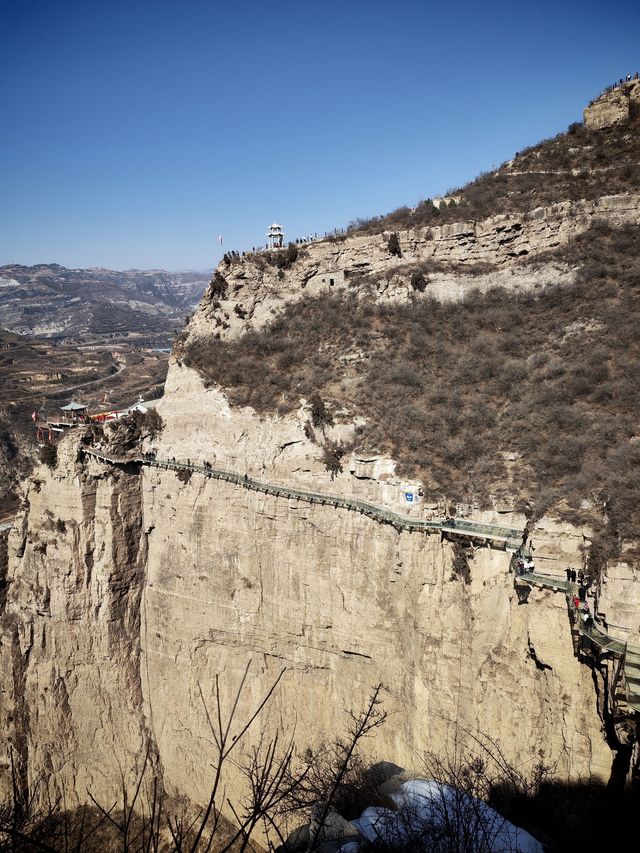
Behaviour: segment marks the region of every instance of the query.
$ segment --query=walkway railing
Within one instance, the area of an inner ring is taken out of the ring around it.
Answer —
[[[608,653],[622,659],[622,667],[627,705],[636,712],[640,712],[640,645],[631,645],[606,633],[591,619],[587,624],[582,617],[583,611],[580,607],[576,608],[573,602],[573,597],[578,591],[578,585],[562,578],[538,573],[525,573],[516,576],[532,585],[540,586],[555,591],[563,591],[566,595],[568,607],[578,634],[586,638],[604,653]]]
[[[390,524],[399,529],[426,532],[438,532],[467,539],[478,540],[503,547],[507,550],[516,550],[522,543],[522,531],[517,529],[479,523],[456,519],[431,520],[412,518],[362,499],[306,490],[260,480],[229,470],[212,466],[197,465],[189,461],[160,459],[143,456],[115,456],[94,448],[84,448],[84,453],[102,462],[119,465],[135,463],[166,470],[184,470],[198,473],[269,495],[304,501],[311,504],[327,505],[360,513],[380,522]]]
[[[458,519],[424,520],[408,517],[366,500],[305,490],[259,480],[222,468],[173,459],[159,459],[144,455],[132,456],[115,456],[94,448],[83,448],[83,452],[101,462],[114,465],[140,464],[163,470],[187,471],[200,473],[206,476],[266,494],[354,511],[401,529],[431,533],[436,532],[499,544],[515,552],[510,565],[517,577],[531,585],[564,592],[577,632],[605,652],[622,658],[626,699],[630,709],[640,713],[640,646],[632,646],[609,635],[591,620],[588,625],[581,617],[582,609],[574,607],[573,598],[578,586],[561,577],[533,572],[517,573],[516,566],[523,532],[517,529],[477,523]]]

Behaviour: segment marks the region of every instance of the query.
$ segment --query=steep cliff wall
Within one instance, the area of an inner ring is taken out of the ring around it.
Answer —
[[[411,765],[420,749],[444,747],[456,728],[491,732],[515,762],[528,762],[540,750],[569,776],[609,776],[610,753],[602,733],[591,672],[574,658],[564,597],[534,592],[527,607],[518,604],[505,553],[482,548],[474,552],[469,586],[452,575],[452,545],[438,538],[401,533],[355,514],[264,496],[196,475],[176,493],[176,476],[170,472],[144,471],[145,522],[154,524],[149,534],[148,583],[145,591],[146,663],[149,669],[147,704],[153,711],[155,736],[163,762],[166,782],[201,799],[206,785],[206,757],[195,747],[207,730],[197,684],[206,690],[216,672],[238,675],[249,657],[256,662],[251,698],[255,701],[284,664],[288,669],[273,714],[288,731],[295,721],[300,732],[310,736],[334,730],[337,709],[361,705],[372,684],[383,681],[394,717],[375,745],[378,754]],[[366,494],[394,505],[389,481],[361,481],[346,471],[332,481],[318,465],[317,451],[294,420],[259,420],[249,412],[230,411],[217,390],[205,390],[191,371],[174,366],[162,412],[166,423],[159,454],[203,457],[279,482],[305,483],[327,491]]]
[[[248,660],[253,660],[251,685],[239,712],[251,709],[284,665],[288,670],[270,710],[269,724],[289,731],[296,725],[301,744],[334,733],[339,709],[361,706],[372,685],[382,681],[391,719],[373,746],[374,754],[412,766],[421,750],[444,748],[456,732],[481,730],[498,739],[511,759],[522,764],[544,755],[567,777],[608,777],[611,756],[602,732],[591,672],[575,660],[563,596],[533,592],[528,606],[519,606],[505,552],[478,549],[471,561],[470,585],[452,574],[452,545],[438,537],[404,533],[348,512],[269,497],[196,475],[182,484],[171,471],[109,472],[92,462],[80,467],[70,446],[55,474],[40,473],[40,484],[31,488],[25,529],[12,533],[10,585],[2,632],[3,767],[8,770],[10,747],[19,752],[29,781],[55,773],[55,786],[70,799],[85,800],[87,788],[104,801],[114,796],[122,777],[131,784],[150,745],[167,789],[203,803],[210,781],[209,730],[205,712],[216,674],[221,674],[227,700]],[[169,415],[161,452],[204,453],[218,447],[217,461],[241,463],[276,480],[297,467],[297,480],[336,492],[365,487],[347,472],[332,483],[317,470],[316,447],[298,438],[296,423],[258,422],[248,413],[230,413],[218,391],[205,391],[191,372],[176,368],[172,379],[173,419]],[[187,412],[198,437],[184,438]],[[368,493],[389,487],[371,482]]]
[[[53,796],[64,792],[67,802],[86,801],[88,789],[107,802],[123,783],[131,785],[147,741],[141,709],[140,658],[140,610],[146,555],[142,526],[141,484],[138,475],[78,467],[74,443],[61,445],[61,459],[55,472],[40,467],[26,494],[27,508],[19,526],[12,531],[9,541],[8,595],[0,619],[0,762],[2,791],[8,791],[12,755],[22,785],[34,787],[41,781],[50,782]]]
[[[604,736],[592,671],[575,659],[563,596],[533,591],[526,606],[517,602],[506,554],[482,548],[473,555],[469,585],[454,575],[452,545],[436,537],[397,532],[357,514],[260,495],[194,474],[186,484],[169,471],[108,470],[93,462],[79,462],[73,441],[66,442],[56,471],[41,470],[26,492],[27,506],[19,528],[10,535],[9,585],[2,615],[0,688],[2,779],[7,790],[12,748],[20,760],[23,781],[52,776],[71,799],[85,800],[87,788],[103,800],[134,777],[149,747],[167,788],[202,803],[209,785],[209,733],[205,710],[217,673],[228,695],[249,658],[254,673],[240,713],[247,712],[284,665],[288,669],[271,709],[269,723],[290,730],[295,723],[302,743],[334,733],[338,709],[359,707],[374,683],[384,682],[391,720],[373,747],[377,755],[411,766],[419,750],[443,748],[456,730],[482,730],[500,742],[509,759],[526,766],[543,754],[565,777],[608,777],[612,757]],[[305,432],[306,414],[260,417],[250,409],[232,409],[222,393],[180,362],[179,351],[168,373],[165,398],[158,408],[166,425],[155,447],[160,456],[207,460],[274,481],[369,498],[396,508],[403,495],[392,460],[356,457],[332,480],[322,464],[320,450]],[[405,264],[431,259],[449,263],[449,271],[439,272],[442,298],[457,298],[475,283],[485,288],[499,281],[517,287],[540,286],[572,271],[552,265],[537,270],[515,265],[524,252],[543,254],[606,211],[613,222],[640,222],[638,199],[627,196],[537,212],[520,223],[508,218],[399,235]],[[263,325],[280,306],[316,288],[347,287],[355,274],[379,275],[379,299],[410,297],[410,284],[392,271],[399,261],[388,255],[384,236],[314,244],[296,266],[283,274],[252,260],[223,269],[228,293],[216,297],[210,289],[188,330],[188,336],[237,335],[249,327]],[[548,522],[534,534],[544,541],[540,554],[562,564],[579,558],[580,533]],[[454,277],[452,262],[489,263],[483,278]],[[354,424],[329,429],[330,437],[347,437]],[[524,522],[509,509],[511,523]]]

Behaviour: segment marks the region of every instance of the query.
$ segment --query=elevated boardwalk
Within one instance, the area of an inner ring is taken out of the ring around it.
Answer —
[[[136,465],[164,470],[187,471],[234,484],[253,491],[314,504],[327,505],[365,515],[379,522],[392,525],[396,529],[440,534],[452,539],[459,539],[476,544],[485,544],[512,552],[511,567],[517,580],[529,587],[540,587],[565,594],[574,640],[583,641],[587,648],[618,661],[610,686],[612,706],[621,717],[640,714],[640,645],[631,645],[607,634],[591,619],[588,624],[582,617],[584,613],[582,601],[577,607],[573,601],[578,591],[578,585],[560,577],[534,572],[519,573],[516,568],[523,542],[523,530],[454,519],[417,519],[397,513],[387,508],[362,499],[300,489],[255,479],[243,474],[209,465],[197,465],[190,461],[158,459],[148,455],[117,456],[92,447],[86,447],[81,450],[87,456],[107,465],[125,466]]]
[[[84,453],[102,463],[119,466],[136,464],[164,470],[188,471],[235,484],[252,491],[314,504],[327,505],[365,515],[381,523],[391,524],[395,529],[431,533],[439,533],[453,539],[459,539],[478,544],[484,544],[512,552],[518,549],[522,542],[523,530],[477,523],[471,521],[455,519],[430,520],[414,518],[397,513],[387,508],[356,497],[346,497],[325,493],[310,491],[260,480],[222,468],[194,464],[189,461],[151,458],[143,455],[131,456],[115,456],[94,448],[83,448]]]
[[[608,654],[619,660],[618,674],[626,703],[633,712],[640,713],[640,645],[632,645],[609,635],[593,620],[587,625],[582,618],[583,609],[574,605],[573,599],[578,593],[578,585],[558,577],[536,573],[517,574],[517,578],[531,585],[556,591],[560,591],[565,594],[573,628],[578,637],[584,638],[599,650],[601,654]]]

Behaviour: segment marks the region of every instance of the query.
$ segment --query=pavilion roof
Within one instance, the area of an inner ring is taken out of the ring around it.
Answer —
[[[68,404],[64,406],[60,407],[62,411],[76,411],[85,410],[87,407],[87,405],[80,404],[73,401]]]

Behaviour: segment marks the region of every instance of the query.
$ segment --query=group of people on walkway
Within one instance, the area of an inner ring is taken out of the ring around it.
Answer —
[[[624,78],[620,78],[620,80],[614,83],[605,90],[606,92],[610,92],[618,88],[623,87],[624,83],[639,79],[639,73],[637,70],[634,75],[628,74]]]
[[[568,567],[565,571],[568,583],[579,585],[578,593],[581,601],[585,601],[587,592],[591,587],[593,583],[593,579],[589,576],[587,576],[583,570],[576,572],[576,570]]]
[[[587,598],[587,593],[593,583],[593,579],[582,570],[577,571],[571,567],[564,570],[569,584],[578,584],[578,591],[574,592],[571,599],[573,606],[582,622],[584,627],[588,629],[593,625],[594,621]],[[571,592],[570,586],[568,591]]]
[[[572,602],[575,609],[580,614],[580,618],[585,628],[589,628],[592,626],[594,621],[593,616],[590,611],[590,607],[585,598],[582,598],[577,595],[573,595]]]

